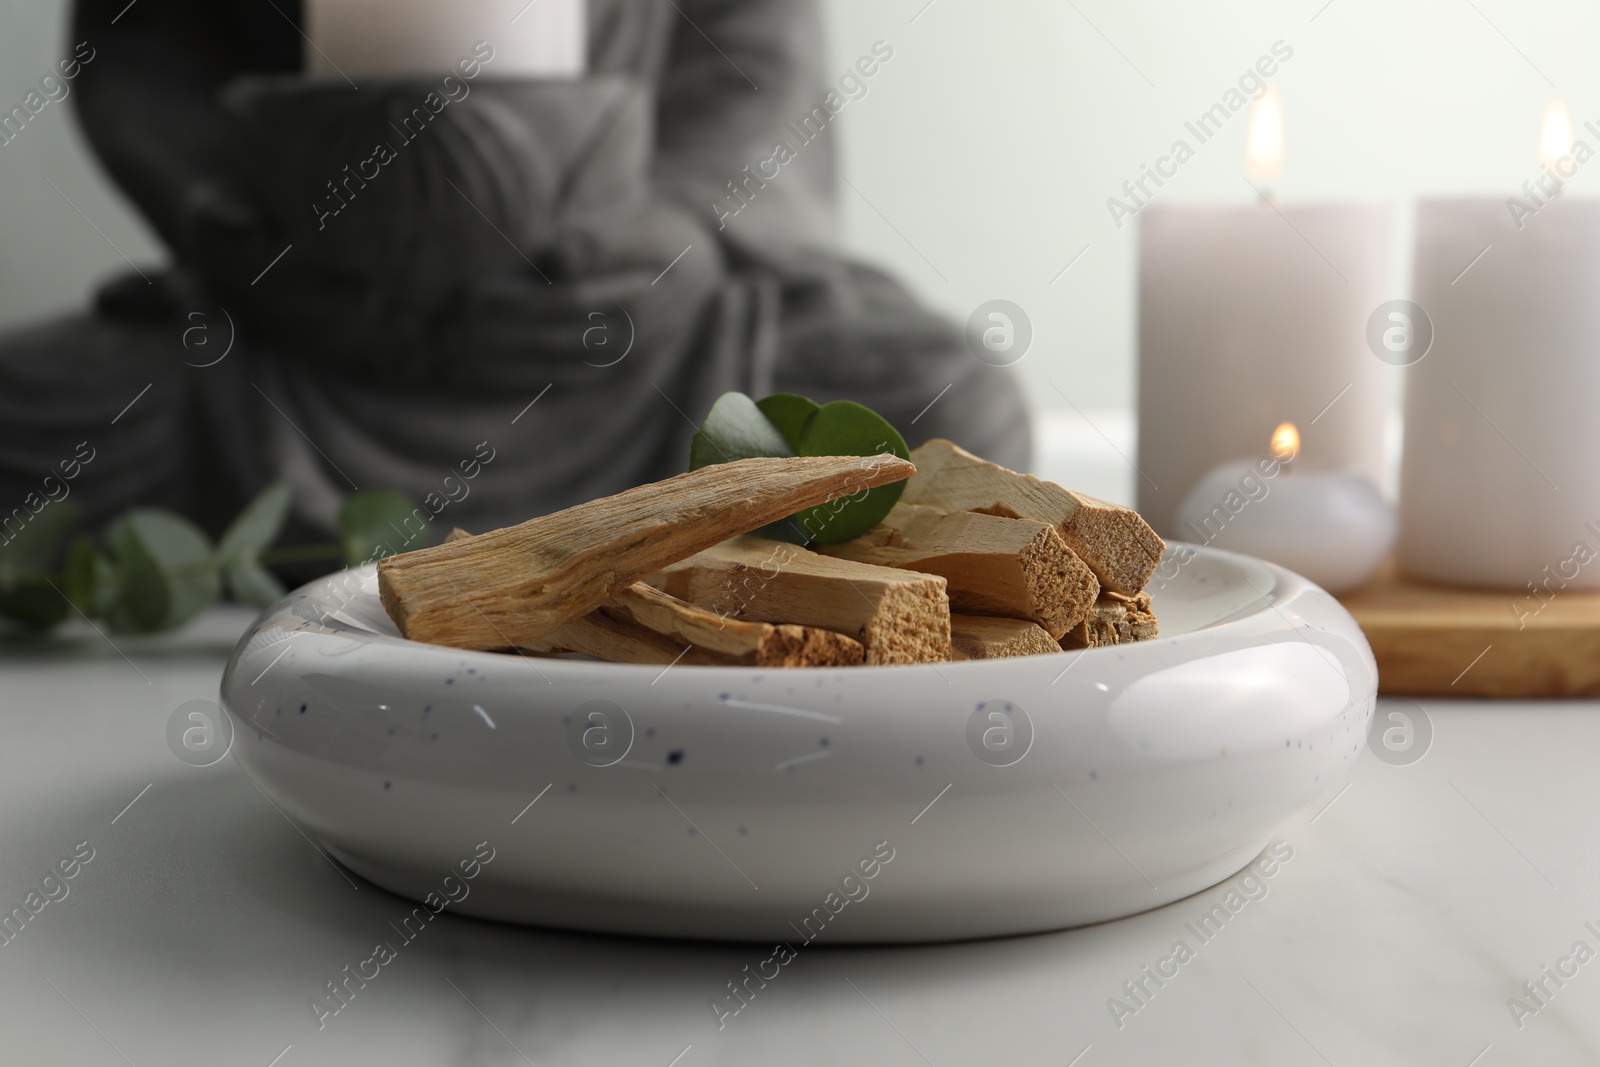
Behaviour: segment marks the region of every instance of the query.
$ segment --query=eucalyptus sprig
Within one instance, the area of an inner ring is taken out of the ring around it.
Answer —
[[[756,401],[741,393],[729,392],[718,399],[691,442],[690,469],[755,457],[834,456],[870,456],[887,453],[909,460],[909,451],[903,437],[881,415],[854,401],[837,401],[821,405],[799,395],[778,394]],[[904,481],[813,508],[758,531],[761,536],[798,543],[839,544],[856,538],[882,521],[902,495]]]
[[[420,510],[406,495],[385,491],[358,492],[347,499],[337,520],[339,543],[276,548],[290,510],[290,489],[281,483],[270,486],[248,504],[215,544],[193,522],[169,510],[141,507],[121,513],[97,537],[74,535],[82,514],[74,500],[52,502],[33,515],[22,529],[0,542],[0,617],[29,631],[48,632],[77,612],[122,633],[154,633],[178,628],[225,594],[255,607],[267,607],[286,593],[271,566],[295,563],[361,564],[388,552],[393,533]],[[862,405],[842,400],[822,405],[797,395],[779,394],[757,401],[737,392],[718,399],[692,441],[690,469],[753,457],[910,455],[904,439],[884,418]],[[803,512],[757,532],[765,536],[800,543],[838,544],[856,538],[883,520],[902,494],[904,482],[871,489]]]
[[[35,515],[12,539],[0,545],[0,616],[31,632],[47,632],[78,612],[123,633],[154,633],[178,628],[224,595],[262,609],[282,597],[286,590],[270,569],[274,565],[326,561],[330,567],[361,564],[384,551],[392,525],[413,515],[416,505],[402,494],[381,491],[356,493],[345,502],[338,520],[339,543],[274,548],[287,521],[291,502],[289,487],[279,482],[262,491],[238,515],[215,544],[193,522],[171,511],[141,506],[117,516],[97,538],[81,534],[62,546],[81,521],[81,509],[71,499],[51,503]]]

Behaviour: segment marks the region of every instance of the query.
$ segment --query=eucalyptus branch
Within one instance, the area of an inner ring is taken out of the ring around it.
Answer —
[[[224,596],[264,609],[285,594],[285,588],[269,567],[300,563],[360,564],[384,552],[390,524],[412,517],[416,508],[408,498],[393,492],[360,492],[347,499],[338,520],[339,543],[276,546],[288,517],[291,493],[281,482],[268,487],[245,507],[215,544],[193,522],[167,510],[137,507],[119,515],[95,536],[73,536],[81,517],[75,502],[62,501],[38,512],[24,528],[0,542],[0,617],[32,633],[50,631],[77,612],[121,632],[157,632],[175,629]]]

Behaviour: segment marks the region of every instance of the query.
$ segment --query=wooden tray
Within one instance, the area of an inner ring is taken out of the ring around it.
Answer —
[[[1363,589],[1340,598],[1368,637],[1380,669],[1380,691],[1386,694],[1420,696],[1522,698],[1600,696],[1600,594],[1559,590],[1542,605],[1526,591],[1487,591],[1435,586],[1405,579],[1390,569]]]

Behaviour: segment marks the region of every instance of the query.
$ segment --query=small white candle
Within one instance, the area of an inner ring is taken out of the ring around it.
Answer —
[[[1293,456],[1299,440],[1293,426],[1285,423],[1274,436],[1274,457],[1234,460],[1214,468],[1196,486],[1179,508],[1177,538],[1263,558],[1297,572],[1333,593],[1357,589],[1378,571],[1393,548],[1397,518],[1369,479],[1356,470],[1305,469],[1301,462],[1283,462],[1278,456]]]
[[[353,79],[421,76],[450,72],[477,42],[486,42],[494,57],[483,69],[489,77],[571,78],[581,76],[587,68],[587,0],[306,0],[307,69],[315,76]]]
[[[1400,568],[1414,576],[1441,582],[1524,591],[1533,585],[1544,597],[1568,588],[1600,588],[1600,566],[1588,564],[1600,550],[1600,433],[1600,299],[1600,201],[1563,195],[1542,172],[1511,199],[1425,200],[1418,209],[1414,299],[1432,320],[1435,340],[1431,353],[1407,371],[1405,448],[1401,476]],[[1540,152],[1552,174],[1589,178],[1600,130],[1587,123],[1576,146],[1564,110],[1552,107],[1540,138]]]
[[[1175,516],[1187,493],[1217,464],[1252,452],[1285,416],[1305,427],[1307,454],[1326,468],[1348,466],[1379,482],[1383,473],[1387,370],[1364,342],[1367,321],[1374,308],[1390,298],[1390,221],[1387,207],[1337,204],[1285,206],[1264,202],[1236,208],[1150,205],[1140,213],[1138,508],[1159,533],[1182,537]],[[1262,191],[1282,166],[1282,108],[1274,89],[1256,103],[1247,137],[1247,161],[1256,185]]]

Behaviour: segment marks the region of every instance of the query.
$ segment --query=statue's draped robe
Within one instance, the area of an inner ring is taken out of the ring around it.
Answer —
[[[408,492],[447,527],[492,528],[682,471],[693,426],[724,390],[856,399],[886,414],[912,442],[944,435],[1009,466],[1027,463],[1028,416],[1008,372],[973,358],[959,327],[925,310],[893,280],[836,252],[838,94],[814,0],[591,0],[591,76],[566,84],[499,77],[492,59],[470,81],[456,70],[360,87],[299,75],[302,44],[286,0],[165,0],[125,9],[125,0],[79,0],[72,38],[97,50],[72,87],[84,129],[100,159],[171,250],[174,267],[119,277],[99,293],[94,312],[0,338],[0,511],[87,440],[97,455],[74,485],[93,520],[136,502],[179,507],[213,530],[269,479],[288,478],[302,527],[326,527],[354,487]],[[898,76],[892,59],[867,83],[877,89]]]

